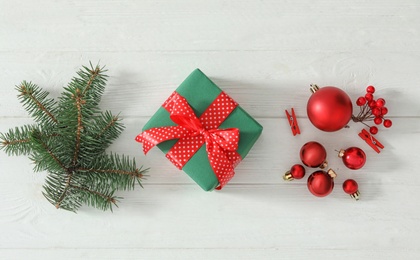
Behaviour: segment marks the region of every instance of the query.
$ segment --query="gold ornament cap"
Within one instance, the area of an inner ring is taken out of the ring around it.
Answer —
[[[313,94],[314,93],[320,89],[316,84],[311,84],[310,86],[310,90]]]
[[[338,153],[338,157],[342,158],[344,156],[345,150],[344,149],[340,149],[340,151]]]
[[[331,169],[330,168],[327,172],[328,176],[329,174],[331,178],[333,178],[337,177],[337,175],[335,171]]]
[[[290,171],[288,171],[284,174],[283,179],[286,181],[290,181],[294,180],[294,179]]]
[[[358,201],[360,197],[360,192],[358,190],[354,193],[349,195],[351,196],[349,197],[351,197],[357,201]]]
[[[324,169],[328,167],[328,163],[329,162],[325,161],[319,166],[319,168]]]

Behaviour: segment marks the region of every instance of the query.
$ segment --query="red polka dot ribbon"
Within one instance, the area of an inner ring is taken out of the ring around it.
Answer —
[[[178,125],[176,126],[171,126],[152,128],[143,132],[136,137],[136,141],[143,143],[143,150],[145,154],[153,147],[158,144],[165,141],[175,139],[179,139],[166,155],[166,156],[177,168],[182,169],[183,167],[201,147],[205,143],[210,164],[220,184],[217,189],[221,189],[234,175],[234,169],[241,159],[241,157],[236,151],[238,147],[239,137],[239,128],[217,129],[236,107],[237,103],[226,94],[222,92],[203,113],[198,119],[186,99],[175,91],[162,105],[170,114],[170,119]]]

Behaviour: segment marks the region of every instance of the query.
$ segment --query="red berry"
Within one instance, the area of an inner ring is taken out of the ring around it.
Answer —
[[[382,123],[382,118],[380,117],[375,117],[374,122],[377,126],[378,125]]]
[[[374,135],[378,133],[378,128],[375,126],[371,126],[369,130],[372,135]]]
[[[381,115],[381,109],[379,107],[376,107],[372,108],[372,114],[376,116],[377,117]]]
[[[356,103],[358,106],[362,106],[366,104],[366,100],[365,97],[359,97],[356,102]]]
[[[369,101],[373,100],[373,95],[371,93],[367,93],[365,96],[366,100]]]
[[[385,119],[383,123],[384,127],[388,128],[392,126],[392,121],[388,119],[386,119],[386,121]]]
[[[383,107],[385,104],[386,103],[384,99],[383,98],[379,98],[378,100],[377,98],[376,105],[378,107]]]
[[[372,109],[376,107],[376,101],[375,100],[371,100],[368,102],[368,106]]]
[[[382,107],[381,109],[381,113],[382,115],[386,115],[388,113],[388,109],[386,107]]]
[[[366,89],[367,93],[369,93],[373,94],[375,91],[375,87],[373,86],[368,86]]]

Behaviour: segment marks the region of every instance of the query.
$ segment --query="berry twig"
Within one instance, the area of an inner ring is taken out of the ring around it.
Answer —
[[[370,134],[374,134],[378,133],[378,128],[375,126],[370,126],[364,122],[369,121],[373,121],[377,125],[383,124],[387,128],[392,127],[392,121],[389,119],[385,119],[384,117],[388,112],[387,106],[385,108],[386,101],[382,98],[374,99],[374,95],[375,90],[374,86],[369,86],[366,88],[366,92],[365,96],[362,96],[357,99],[356,103],[359,107],[360,111],[357,116],[352,115],[352,120],[355,122],[360,122],[369,127]]]

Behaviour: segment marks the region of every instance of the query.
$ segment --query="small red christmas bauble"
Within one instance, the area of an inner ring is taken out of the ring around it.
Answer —
[[[334,186],[334,182],[332,177],[326,172],[321,170],[315,172],[310,175],[307,181],[307,186],[310,192],[314,195],[318,197],[322,197],[326,196],[332,192]]]
[[[284,180],[288,180],[290,181],[294,179],[302,179],[305,175],[305,169],[302,165],[298,164],[294,164],[289,171],[287,171],[283,177]]]
[[[340,151],[338,156],[342,158],[344,165],[350,169],[355,170],[359,169],[363,167],[366,161],[366,156],[365,152],[361,149],[357,147],[351,147],[344,150],[340,150]]]
[[[356,193],[358,190],[358,185],[356,181],[352,179],[347,179],[343,184],[343,188],[344,192],[351,195],[352,194]]]
[[[305,175],[305,169],[302,165],[298,164],[296,164],[292,166],[290,172],[293,178],[296,179],[300,179],[304,177]]]
[[[307,111],[308,117],[314,126],[323,131],[331,132],[339,130],[348,124],[352,116],[353,108],[352,103],[348,95],[343,90],[332,86],[322,87],[323,88],[313,87],[310,89],[314,92],[307,102]]]
[[[354,199],[357,201],[360,197],[360,193],[358,189],[358,185],[356,181],[352,179],[347,179],[343,184],[343,188],[344,192],[348,194]]]
[[[326,163],[326,158],[327,154],[325,148],[319,143],[314,141],[310,141],[303,145],[300,151],[300,158],[303,164],[304,164],[309,167],[316,168],[321,166],[325,166],[322,164]]]

